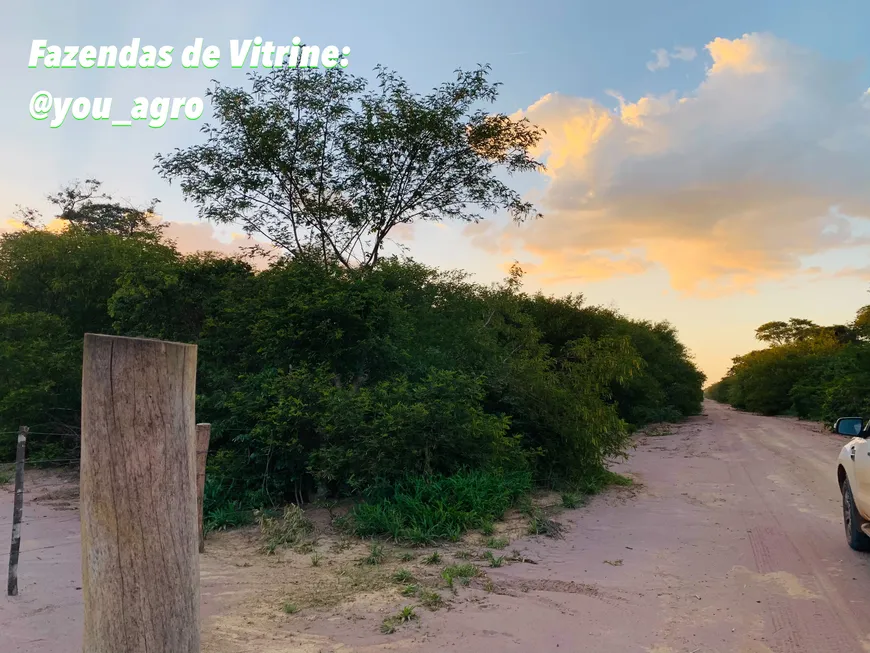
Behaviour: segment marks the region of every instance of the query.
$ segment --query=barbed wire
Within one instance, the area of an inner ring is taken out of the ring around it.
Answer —
[[[58,544],[52,545],[27,549],[21,549],[19,552],[20,554],[37,551],[49,549],[57,548],[65,546],[74,545],[81,546],[81,541],[74,541],[72,542],[66,542]],[[9,557],[9,552],[0,554],[0,557]]]
[[[47,519],[53,519],[53,516],[49,515],[34,517],[30,517],[25,521],[21,522],[22,527],[26,525]],[[54,522],[56,523],[63,523],[71,521],[79,521],[81,516],[77,515],[74,517],[70,517],[63,519],[59,519]],[[5,526],[14,523],[10,520],[0,522],[0,526]]]
[[[28,431],[27,434],[29,436],[33,435],[42,436],[72,437],[78,437],[81,435],[78,433],[66,433],[48,432],[32,431]],[[20,432],[17,430],[12,430],[8,431],[0,431],[0,435],[16,435]]]

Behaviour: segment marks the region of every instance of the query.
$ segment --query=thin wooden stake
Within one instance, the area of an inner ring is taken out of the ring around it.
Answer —
[[[18,433],[16,455],[15,486],[11,543],[9,561],[7,590],[8,596],[18,596],[18,567],[21,532],[21,525],[23,510],[23,493],[25,452],[27,435],[29,431],[28,427],[21,426]]]
[[[204,488],[206,472],[206,466],[210,437],[210,429],[211,425],[208,423],[200,423],[196,425],[197,455],[197,485],[199,528],[199,552],[204,553],[203,503],[204,497]]]
[[[197,523],[195,412],[197,346],[156,340],[85,334],[83,358],[80,502],[84,616],[83,653],[200,653],[200,604]]]

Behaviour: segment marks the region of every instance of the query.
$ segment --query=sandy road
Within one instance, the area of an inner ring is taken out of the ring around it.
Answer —
[[[490,651],[525,653],[577,652],[604,653],[870,653],[870,556],[852,552],[845,543],[833,463],[844,439],[791,420],[746,415],[708,402],[705,414],[663,436],[640,438],[631,459],[619,468],[641,482],[637,490],[607,493],[585,507],[563,515],[571,524],[564,540],[530,539],[512,543],[539,562],[487,569],[494,591],[466,590],[450,609],[423,613],[419,622],[393,635],[382,635],[372,626],[380,615],[356,615],[346,606],[316,618],[294,617],[247,649],[240,640],[227,645],[226,651],[372,653],[379,651],[486,653]],[[59,653],[79,650],[81,614],[75,521],[67,521],[71,512],[40,508],[47,517],[24,531],[21,597],[0,600],[0,629],[3,651]],[[222,588],[204,581],[204,635],[220,630],[210,596]],[[11,497],[0,490],[0,542],[7,542]],[[59,542],[63,547],[35,550]]]
[[[669,435],[641,438],[629,462],[620,468],[643,483],[634,495],[616,492],[597,498],[591,505],[565,515],[574,523],[564,539],[520,542],[540,563],[486,570],[498,589],[493,593],[476,596],[452,610],[427,617],[419,632],[391,644],[356,635],[354,629],[321,628],[323,633],[361,653],[387,650],[528,653],[576,652],[607,653],[870,653],[870,557],[849,550],[844,538],[834,460],[845,439],[793,420],[746,415],[707,401],[704,417],[695,418]]]
[[[644,483],[639,495],[620,504],[605,496],[574,515],[574,527],[564,541],[529,545],[542,561],[535,567],[517,565],[490,573],[510,585],[525,581],[537,591],[513,597],[493,597],[486,608],[469,607],[440,617],[441,634],[418,650],[498,651],[587,651],[599,653],[771,653],[870,652],[870,558],[847,548],[841,523],[840,501],[833,464],[844,439],[793,421],[742,414],[708,401],[705,414],[667,436],[643,438],[625,469]],[[622,560],[618,567],[604,562]]]

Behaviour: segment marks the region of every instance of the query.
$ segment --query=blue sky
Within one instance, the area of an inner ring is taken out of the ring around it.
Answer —
[[[0,225],[17,204],[40,205],[43,196],[70,179],[96,176],[114,193],[141,203],[158,196],[169,221],[194,222],[196,211],[152,171],[154,154],[198,142],[198,124],[180,121],[155,130],[139,125],[124,129],[90,121],[70,122],[55,130],[28,117],[29,96],[43,88],[56,95],[112,97],[117,111],[138,96],[202,96],[212,76],[228,84],[244,84],[244,74],[225,62],[212,71],[172,68],[165,70],[33,70],[26,67],[32,39],[43,38],[56,45],[124,45],[137,36],[146,44],[175,46],[175,56],[198,36],[221,47],[227,59],[229,39],[258,37],[284,44],[299,35],[306,43],[352,47],[350,70],[366,75],[377,62],[393,67],[421,92],[447,79],[454,69],[488,62],[503,87],[496,109],[510,113],[521,110],[566,139],[548,146],[574,162],[551,177],[518,182],[520,189],[534,193],[559,216],[528,227],[511,247],[481,246],[481,238],[494,242],[510,228],[497,218],[491,231],[475,238],[457,225],[424,225],[405,242],[415,257],[436,265],[469,269],[485,282],[502,277],[504,265],[515,258],[541,267],[541,274],[529,274],[529,287],[556,293],[583,292],[592,302],[614,305],[635,318],[671,319],[710,376],[722,375],[731,357],[753,347],[752,330],[763,321],[800,316],[827,322],[848,320],[867,299],[867,245],[859,236],[870,232],[863,217],[864,191],[845,185],[811,195],[801,171],[782,172],[765,153],[784,143],[783,160],[794,160],[796,151],[813,158],[811,143],[802,151],[793,144],[808,132],[827,144],[832,133],[810,129],[848,115],[863,139],[864,117],[829,99],[841,92],[856,99],[870,84],[867,68],[870,4],[858,2],[757,1],[587,2],[350,2],[324,13],[312,2],[152,2],[147,4],[50,1],[9,7],[0,30],[5,89],[0,118],[4,154],[0,167]],[[714,153],[755,132],[746,126],[756,120],[763,128],[765,150],[743,149],[744,166],[759,160],[758,188],[742,179],[709,195],[714,205],[745,192],[746,201],[715,219],[672,221],[674,195],[711,186],[698,177],[686,182],[687,167],[644,168],[644,158],[627,152],[637,137],[622,139],[627,114],[591,145],[574,140],[582,111],[613,123],[603,110],[619,113],[619,102],[610,91],[643,114],[642,139],[668,134],[671,157],[691,151],[717,172],[734,170],[734,158],[717,160]],[[614,226],[597,247],[585,244],[610,227],[592,224],[591,215],[564,205],[564,187],[589,187],[588,168],[612,163],[613,180],[631,179],[658,213],[645,218],[613,186],[598,219]],[[820,234],[834,222],[814,219],[841,196],[853,231],[831,249]],[[673,99],[666,121],[650,115],[640,99],[661,97],[705,97],[707,109],[684,115]],[[739,281],[729,292],[702,293],[685,280],[691,275],[717,274],[735,274]],[[770,79],[754,82],[729,59],[741,43],[757,55]],[[656,49],[694,48],[698,56],[690,60],[672,59],[668,68],[648,70]],[[795,208],[815,206],[790,229],[784,206],[797,194]],[[722,73],[711,78],[712,54],[704,48],[718,38],[727,40],[719,51]],[[623,262],[605,275],[608,257],[632,259],[644,271],[627,274]],[[783,228],[796,234],[794,244],[774,242]],[[834,90],[820,80],[840,78],[847,79]],[[765,38],[737,42],[744,34],[769,33]],[[588,145],[591,154],[581,162],[578,152]],[[786,199],[770,190],[792,188]],[[701,223],[692,239],[680,238]],[[791,47],[810,53],[806,62]],[[746,224],[758,219],[758,234]]]

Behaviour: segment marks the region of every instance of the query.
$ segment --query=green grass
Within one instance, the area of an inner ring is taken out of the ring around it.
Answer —
[[[411,572],[405,569],[400,569],[392,574],[392,580],[399,583],[409,583],[413,580],[413,576]]]
[[[396,615],[384,619],[381,626],[381,632],[385,634],[391,634],[395,632],[398,625],[418,619],[418,617],[413,606],[405,606]]]
[[[444,606],[444,601],[442,597],[438,592],[428,589],[424,589],[420,591],[420,596],[419,596],[421,604],[428,609],[435,611]]]
[[[497,537],[490,537],[486,542],[486,547],[494,549],[503,549],[509,544],[509,540],[505,538]]]
[[[415,596],[419,590],[419,586],[415,584],[408,584],[402,588],[400,593],[404,596]]]
[[[407,552],[400,555],[399,560],[402,562],[409,562],[414,560],[416,556],[411,553]]]
[[[299,610],[298,606],[294,603],[290,602],[285,602],[282,606],[282,610],[287,614],[296,614]]]
[[[442,577],[447,583],[448,587],[453,587],[453,582],[457,579],[463,584],[468,584],[472,578],[478,577],[481,573],[480,569],[476,565],[469,563],[449,566],[442,570]]]
[[[252,524],[255,520],[254,509],[267,504],[266,498],[259,492],[246,491],[244,485],[232,480],[225,479],[215,474],[207,474],[204,489],[204,529],[206,533],[236,528]]]
[[[242,502],[236,501],[232,501],[219,506],[215,507],[207,512],[204,517],[204,529],[206,533],[231,529],[249,525],[254,522],[254,517],[253,510],[243,506]]]
[[[504,556],[495,556],[491,551],[487,551],[484,557],[489,561],[491,567],[495,568],[503,566],[504,560]]]
[[[412,477],[372,495],[367,502],[357,505],[351,512],[352,530],[359,537],[387,536],[394,540],[421,546],[444,540],[457,541],[467,530],[480,528],[486,534],[492,534],[492,523],[503,518],[505,512],[532,489],[531,475],[524,473],[499,474],[489,472],[478,471],[460,473],[450,476]]]
[[[370,545],[370,550],[368,555],[363,560],[364,563],[370,565],[379,565],[386,560],[386,553],[383,544],[375,542]]]
[[[440,554],[436,551],[427,556],[423,557],[423,563],[429,565],[433,565],[441,563],[441,558]]]
[[[569,509],[573,509],[577,508],[581,505],[583,500],[581,496],[576,493],[572,492],[564,492],[561,496],[561,503],[564,508]]]

